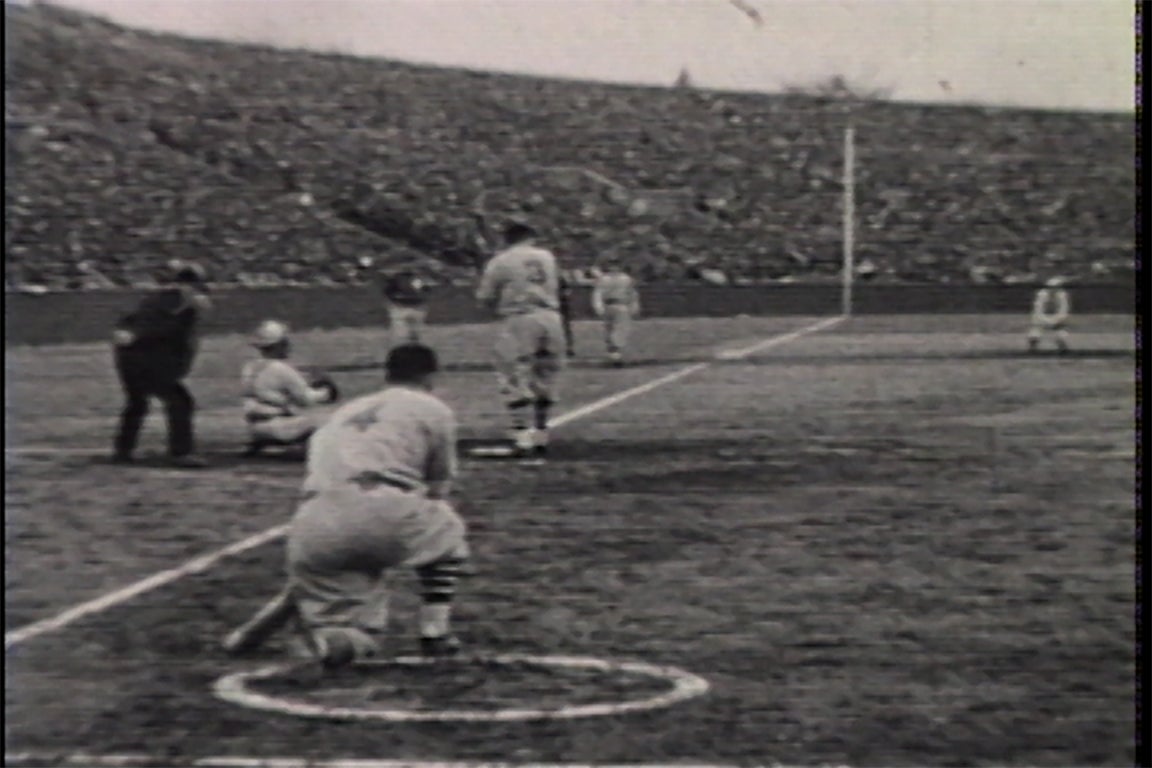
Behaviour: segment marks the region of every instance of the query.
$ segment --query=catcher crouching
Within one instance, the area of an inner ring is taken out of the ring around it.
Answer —
[[[306,374],[288,363],[291,347],[287,324],[274,320],[265,320],[251,336],[251,344],[260,352],[260,357],[245,364],[242,372],[243,408],[249,439],[245,456],[255,456],[267,447],[304,445],[315,431],[326,421],[333,409],[324,407],[337,401],[340,395],[337,385],[323,373]]]

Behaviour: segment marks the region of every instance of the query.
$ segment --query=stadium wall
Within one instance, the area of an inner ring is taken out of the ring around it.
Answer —
[[[285,320],[296,329],[323,329],[380,325],[386,321],[381,298],[369,287],[326,288],[223,289],[213,294],[217,305],[205,326],[207,334],[246,330],[268,316]],[[831,315],[840,312],[840,287],[835,284],[796,284],[748,286],[665,285],[642,287],[644,314],[649,317],[712,317],[741,315]],[[5,294],[5,345],[35,345],[100,341],[106,339],[114,322],[138,300],[138,294],[116,290],[37,295]],[[935,314],[1028,313],[1034,288],[1026,285],[954,286],[943,285],[861,284],[855,287],[856,314]],[[1078,285],[1071,288],[1074,312],[1082,314],[1135,314],[1137,298],[1134,284]],[[455,287],[438,292],[431,303],[429,321],[438,324],[477,322],[487,319],[473,301],[469,288]],[[577,318],[590,318],[587,288],[574,297],[574,313]]]

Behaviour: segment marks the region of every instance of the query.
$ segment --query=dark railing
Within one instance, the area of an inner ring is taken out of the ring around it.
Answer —
[[[383,325],[387,319],[380,296],[370,287],[221,289],[213,294],[216,306],[206,322],[206,333],[244,332],[263,319],[272,317],[285,320],[295,329],[322,329]],[[708,286],[696,284],[642,286],[643,313],[649,317],[717,317],[741,315],[828,315],[840,312],[840,287],[833,284],[799,284],[744,286]],[[7,345],[34,345],[105,340],[115,320],[137,302],[139,294],[125,291],[96,291],[39,295],[5,294],[5,340]],[[870,315],[899,314],[1027,314],[1035,287],[1024,285],[951,286],[935,284],[862,284],[855,287],[855,313]],[[1074,311],[1081,314],[1135,314],[1137,301],[1134,284],[1078,285],[1071,288]],[[467,287],[439,289],[430,305],[429,323],[454,324],[486,320],[486,316],[476,305]],[[587,289],[578,289],[572,302],[575,318],[590,317]]]

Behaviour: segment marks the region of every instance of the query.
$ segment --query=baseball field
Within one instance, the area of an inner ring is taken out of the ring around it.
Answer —
[[[218,641],[280,587],[283,555],[277,533],[291,517],[303,466],[287,458],[243,459],[237,372],[249,352],[240,336],[209,337],[189,383],[200,405],[196,427],[210,469],[179,472],[152,461],[125,468],[106,462],[120,396],[104,344],[13,348],[7,352],[6,552],[6,749],[9,765],[444,765],[457,762],[909,766],[1120,766],[1135,758],[1134,528],[1136,455],[1133,318],[1117,316],[1078,317],[1071,355],[1026,355],[1020,316],[948,316],[655,319],[639,322],[629,368],[603,368],[598,326],[581,321],[551,458],[544,467],[465,459],[456,501],[471,530],[478,574],[461,590],[457,630],[473,650],[671,665],[708,681],[707,693],[665,708],[576,719],[463,723],[318,720],[247,709],[214,697],[216,679],[283,657],[280,638],[254,659],[227,659]],[[304,698],[431,712],[465,701],[474,707],[553,706],[645,695],[644,685],[619,676],[462,665],[429,670],[383,670],[340,678],[281,681]],[[470,325],[429,329],[445,365],[440,393],[458,412],[466,439],[497,436],[504,424],[487,358],[488,328]],[[295,339],[300,361],[330,369],[348,397],[382,385],[383,330],[303,332]],[[410,578],[396,578],[395,651],[412,652]],[[144,453],[163,450],[161,413],[148,425]]]

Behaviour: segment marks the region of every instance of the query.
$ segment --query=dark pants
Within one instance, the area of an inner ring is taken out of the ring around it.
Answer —
[[[134,360],[121,358],[117,360],[117,368],[126,399],[126,403],[121,415],[115,446],[116,456],[130,457],[136,447],[139,434],[149,410],[149,399],[154,396],[164,403],[167,418],[169,454],[174,457],[186,456],[193,452],[193,425],[192,420],[195,404],[192,397],[179,378]]]
[[[566,351],[570,357],[574,352],[574,345],[573,334],[571,324],[570,310],[567,301],[561,301],[560,310],[562,325],[566,342]]]

